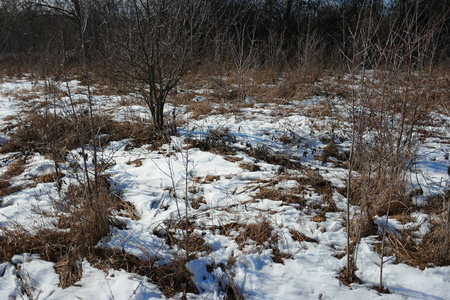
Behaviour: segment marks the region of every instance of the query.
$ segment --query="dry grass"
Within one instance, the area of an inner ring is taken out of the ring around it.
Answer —
[[[243,158],[230,155],[227,155],[223,158],[226,160],[231,162],[235,162],[242,161],[243,159]]]
[[[302,242],[310,242],[317,243],[319,242],[315,239],[308,237],[300,232],[294,229],[289,229],[290,234],[291,232],[292,237],[295,241]]]
[[[390,217],[397,220],[403,225],[408,223],[416,221],[415,220],[415,218],[411,216],[412,215],[408,213],[405,213],[401,214],[395,214]]]
[[[12,178],[20,175],[24,172],[26,164],[26,158],[18,157],[20,158],[16,158],[13,162],[9,164],[7,169],[0,177],[0,197],[4,197],[10,195],[28,187],[34,186],[30,184],[28,185],[17,185],[13,186],[11,182]],[[2,202],[0,199],[0,205]]]
[[[202,184],[209,183],[220,180],[220,176],[218,175],[212,175],[210,174],[205,177],[195,177],[193,180],[193,182]]]
[[[8,122],[8,121],[12,121],[17,119],[17,116],[11,115],[7,115],[9,116],[5,116],[3,119],[3,121]]]
[[[322,157],[321,156],[322,162],[322,163],[326,163],[327,162],[329,157],[339,158],[339,151],[333,139],[332,139],[323,150]]]
[[[147,263],[133,256],[125,254],[119,250],[95,248],[99,240],[109,232],[110,224],[114,224],[114,220],[111,216],[112,210],[120,211],[122,215],[134,219],[138,218],[132,205],[111,194],[109,186],[99,186],[98,192],[88,192],[86,185],[72,185],[68,187],[64,199],[57,205],[62,210],[58,215],[57,229],[38,229],[36,233],[32,234],[19,225],[0,228],[2,235],[0,242],[0,260],[8,262],[14,254],[23,253],[38,253],[41,258],[55,263],[55,269],[60,277],[60,286],[64,288],[72,285],[81,278],[82,273],[80,258],[85,257],[96,267],[104,268],[105,272],[108,268],[125,269],[130,272],[135,272],[149,277],[158,284],[168,298],[179,292],[196,292],[195,286],[192,282],[191,277],[185,266],[186,260],[181,260],[162,266],[153,265],[155,262]],[[187,283],[186,287],[181,283]]]
[[[56,172],[52,172],[54,173],[50,173],[44,174],[36,178],[35,177],[35,182],[38,183],[43,183],[58,182],[61,180],[64,175],[60,173]]]
[[[24,158],[19,158],[11,163],[8,167],[6,171],[3,176],[4,177],[9,178],[21,175],[24,172],[26,164],[26,159]]]
[[[176,294],[181,292],[184,295],[191,293],[197,294],[198,291],[192,279],[192,275],[188,270],[186,266],[187,261],[186,258],[176,258],[167,264],[159,265],[157,261],[152,260],[148,261],[144,261],[133,255],[125,253],[117,249],[101,248],[96,248],[88,255],[88,260],[94,267],[102,269],[106,272],[111,268],[118,270],[122,269],[128,272],[135,273],[147,277],[158,286],[166,297],[171,298]]]
[[[186,222],[183,218],[183,220],[175,222],[166,226],[161,226],[157,228],[152,233],[165,240],[167,245],[172,246],[170,247],[176,246],[176,248],[185,250],[188,249],[189,257],[194,257],[203,253],[203,252],[210,253],[212,250],[210,246],[205,244],[205,241],[202,236],[195,232],[194,231],[195,227],[195,223],[190,221]]]
[[[331,107],[328,103],[324,101],[320,101],[318,105],[310,106],[309,105],[305,111],[305,114],[309,117],[313,117],[321,119],[324,117],[332,117],[333,115]]]
[[[247,245],[250,243],[249,239],[253,241],[258,245],[263,246],[267,246],[266,243],[271,241],[273,228],[271,224],[267,220],[263,220],[257,223],[246,225],[242,225],[239,234],[235,239],[241,250]]]
[[[427,199],[427,203],[424,208],[425,212],[433,216],[431,224],[430,232],[426,234],[422,240],[418,240],[414,232],[418,226],[402,231],[401,234],[394,234],[388,231],[387,238],[387,255],[396,255],[396,263],[406,263],[410,265],[420,267],[421,269],[432,266],[448,266],[450,263],[450,227],[448,221],[448,213],[449,197],[450,193],[447,191],[440,195],[435,195]],[[415,221],[410,214],[406,213],[393,215],[392,217],[397,219],[404,223]],[[379,246],[375,249],[380,252]]]
[[[141,218],[140,217],[133,204],[129,202],[122,199],[119,195],[115,194],[113,200],[111,208],[115,213],[116,215],[132,219],[133,220],[138,220]]]
[[[14,254],[25,253],[37,253],[43,259],[56,263],[55,268],[61,279],[60,286],[64,288],[74,284],[81,276],[79,257],[84,257],[90,253],[99,240],[109,232],[111,205],[112,199],[108,187],[100,188],[99,193],[91,194],[84,185],[77,186],[71,185],[68,189],[63,201],[57,205],[65,211],[58,214],[57,229],[37,228],[36,233],[31,233],[24,228],[17,224],[12,227],[4,227],[0,228],[3,237],[0,241],[0,260],[9,261]],[[61,231],[59,228],[68,230]]]
[[[284,102],[289,103],[295,96],[297,92],[298,88],[297,83],[292,81],[282,81],[282,82],[271,88],[264,87],[260,87],[258,92],[254,89],[256,95],[261,94],[255,97],[259,102],[268,103],[273,103],[274,101],[283,103]]]
[[[341,272],[336,278],[343,284],[346,286],[351,287],[351,285],[355,283],[358,284],[363,284],[363,280],[362,282],[355,274],[355,272],[348,272],[346,268],[344,268]]]
[[[143,161],[144,159],[142,158],[140,159],[136,159],[131,161],[131,160],[125,163],[128,165],[132,165],[132,164],[136,167],[141,167],[143,165]]]
[[[193,199],[191,204],[192,208],[197,209],[199,209],[201,205],[202,204],[206,204],[206,202],[203,197],[197,197]]]
[[[256,223],[250,224],[228,223],[230,224],[223,225],[218,228],[221,232],[221,234],[228,236],[232,236],[238,245],[240,250],[247,246],[251,246],[256,244],[257,250],[261,252],[264,249],[272,249],[272,260],[276,263],[284,263],[283,259],[293,258],[290,254],[281,252],[277,246],[279,236],[274,233],[274,229],[269,221],[263,218],[262,220]],[[232,264],[233,260],[231,257],[229,263]]]
[[[0,191],[4,191],[2,190],[5,189],[9,187],[11,186],[9,185],[11,185],[9,181],[5,180],[0,180]]]
[[[414,237],[412,230],[404,231],[399,235],[388,232],[386,236],[386,244],[385,255],[395,255],[395,263],[405,263],[423,269],[432,266],[448,266],[450,263],[450,231],[448,225],[441,221],[433,221],[431,231],[425,235],[422,242],[418,242]],[[381,254],[381,249],[379,245],[374,249]]]
[[[194,119],[198,119],[202,116],[206,116],[210,114],[213,110],[210,101],[206,100],[198,102],[192,101],[191,101],[189,106],[188,107],[188,111],[193,113],[192,114],[192,118]]]
[[[10,181],[0,180],[0,197],[4,197],[15,193],[24,189],[31,186],[25,186],[21,185],[15,186],[11,186]],[[0,200],[0,206],[2,203],[1,198]]]
[[[196,147],[203,151],[210,151],[214,153],[228,155],[235,155],[235,150],[231,143],[236,143],[236,138],[230,133],[229,129],[225,127],[226,128],[213,129],[209,130],[207,134],[200,140],[194,139],[190,140],[191,147]]]
[[[280,248],[273,247],[275,248],[272,248],[272,259],[274,263],[279,263],[284,264],[284,259],[292,259],[293,257],[291,254],[282,252],[278,249]]]
[[[301,169],[302,167],[299,160],[296,158],[286,154],[276,152],[269,148],[263,145],[261,145],[249,150],[246,150],[247,154],[257,159],[262,160],[270,164],[278,165],[278,166],[289,169]]]
[[[300,206],[304,206],[305,204],[305,200],[303,196],[301,195],[296,194],[297,190],[295,189],[287,190],[283,190],[272,188],[262,187],[259,191],[255,196],[256,199],[267,199],[277,201],[281,201],[285,203],[294,204],[299,204]]]
[[[65,157],[68,150],[74,149],[84,144],[88,144],[92,140],[88,133],[91,132],[91,121],[87,115],[81,115],[77,117],[76,121],[69,117],[65,118],[56,115],[32,113],[18,123],[14,131],[10,132],[10,141],[0,148],[0,152],[4,153],[11,152],[16,152],[29,153],[38,152],[49,157],[58,162],[65,161]],[[101,146],[113,141],[131,138],[134,146],[138,146],[160,140],[155,129],[147,124],[127,122],[120,122],[113,120],[110,116],[104,115],[102,116],[94,116],[92,122],[94,129],[97,135],[103,137],[99,139]]]
[[[22,101],[25,102],[32,100],[39,97],[34,91],[31,91],[27,89],[20,89],[18,90],[13,91],[15,92],[3,93],[0,95],[3,97],[13,98],[16,100]]]
[[[239,164],[239,167],[245,170],[247,170],[251,172],[261,171],[260,170],[262,169],[259,166],[259,165],[251,163],[243,163]]]
[[[240,229],[242,226],[241,224],[233,222],[234,223],[223,224],[218,227],[219,228],[214,228],[219,230],[221,235],[230,236],[237,235],[240,230]]]
[[[69,120],[56,116],[48,116],[37,114],[32,114],[19,122],[15,131],[10,134],[10,141],[1,147],[1,153],[14,152],[18,151],[22,152],[38,152],[45,154],[52,152],[56,152],[56,150],[65,151],[61,149],[71,149],[76,148],[79,144],[77,140],[78,138],[74,127]],[[81,131],[84,128],[80,127]]]
[[[322,212],[318,214],[311,219],[312,221],[317,222],[323,222],[327,220],[325,213],[326,212]]]
[[[296,178],[297,182],[302,186],[311,186],[318,194],[322,195],[324,201],[327,206],[325,208],[326,212],[338,211],[337,210],[335,203],[333,199],[333,194],[335,189],[332,185],[330,181],[327,180],[317,172],[311,170],[307,170],[304,177],[300,177]]]
[[[60,286],[64,288],[73,284],[81,278],[81,274],[79,268],[74,262],[79,258],[70,250],[76,243],[71,238],[70,232],[61,232],[54,230],[41,229],[36,234],[31,234],[22,227],[18,226],[12,229],[1,228],[4,237],[0,241],[0,256],[2,261],[9,261],[14,254],[27,253],[35,253],[39,254],[41,258],[56,263],[55,269],[60,276]],[[65,255],[70,253],[70,259]],[[64,268],[58,268],[58,266],[67,266]]]
[[[177,293],[182,292],[184,296],[188,293],[199,294],[195,284],[192,279],[192,275],[187,268],[185,263],[189,262],[184,258],[178,258],[171,262],[170,264],[158,266],[158,267],[153,269],[148,276],[153,281],[158,285],[166,297],[173,297]]]
[[[220,176],[216,175],[207,175],[203,181],[203,183],[207,183],[216,181],[220,180]]]
[[[450,198],[450,189],[447,189],[449,190],[445,190],[442,194],[436,194],[426,199],[426,204],[424,208],[425,212],[435,215],[439,216],[443,219],[445,219],[445,215],[447,214],[448,206],[450,202],[449,200]]]

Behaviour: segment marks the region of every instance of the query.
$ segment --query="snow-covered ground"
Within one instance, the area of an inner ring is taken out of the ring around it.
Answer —
[[[331,131],[333,120],[329,117],[308,116],[305,111],[324,100],[318,97],[300,101],[292,101],[284,104],[258,103],[237,113],[222,114],[212,113],[195,120],[182,107],[177,109],[178,118],[186,120],[169,143],[154,151],[147,145],[130,149],[128,140],[110,142],[101,155],[115,163],[105,171],[122,199],[132,204],[139,216],[137,220],[118,216],[126,228],[112,228],[97,246],[115,248],[148,261],[153,258],[160,264],[170,263],[185,251],[175,244],[168,245],[161,231],[187,213],[194,225],[190,234],[202,237],[208,250],[199,253],[186,264],[199,293],[187,293],[187,299],[224,299],[226,286],[234,286],[247,299],[450,299],[450,267],[430,267],[422,270],[405,264],[395,264],[386,257],[384,267],[384,284],[391,294],[381,294],[374,289],[379,283],[380,258],[373,248],[377,240],[372,236],[363,238],[358,248],[357,275],[364,283],[345,286],[337,277],[346,265],[345,197],[335,191],[330,194],[337,209],[327,211],[322,218],[318,218],[325,204],[325,196],[309,186],[303,186],[300,179],[310,174],[318,174],[330,182],[334,188],[345,187],[347,170],[329,162],[323,164],[315,157],[327,145],[322,141]],[[45,261],[33,253],[18,253],[11,260],[0,263],[0,299],[166,299],[159,287],[141,275],[111,269],[106,272],[96,268],[85,258],[79,257],[83,272],[81,279],[72,286],[62,289],[53,263]],[[9,179],[13,186],[25,186],[21,190],[0,198],[0,226],[20,225],[30,230],[54,226],[55,199],[61,197],[54,183],[31,184],[34,178],[53,171],[53,161],[35,152],[28,157],[24,172]],[[425,194],[416,197],[415,201],[424,201],[429,196],[449,188],[448,163],[443,155],[450,152],[450,116],[435,113],[444,123],[437,136],[423,140],[411,185],[421,185]],[[20,118],[24,111],[33,110],[48,96],[39,93],[39,87],[45,82],[9,78],[0,83],[0,145],[8,142],[7,127]],[[147,118],[145,108],[138,105],[120,106],[120,97],[94,96],[96,109],[115,114],[114,119],[123,120],[132,115]],[[223,133],[228,145],[235,149],[235,153],[223,154],[188,147],[187,138],[204,139],[212,129]],[[296,158],[303,169],[281,170],[279,166],[251,157],[249,150],[259,148]],[[307,204],[262,196],[264,189],[273,189],[288,197],[296,196]],[[265,241],[252,241],[250,228],[257,228],[265,223],[270,230]],[[429,215],[419,212],[415,217],[418,232],[423,235],[429,230]],[[2,153],[0,157],[0,174],[4,174],[13,160],[14,153]],[[53,104],[52,111],[62,115],[65,111],[64,98]],[[81,100],[83,88],[75,81],[69,84]],[[400,230],[403,225],[391,218],[388,225]],[[19,99],[14,91],[27,95],[33,93],[27,100]],[[184,232],[173,228],[175,237],[182,239]],[[334,132],[348,135],[344,124]],[[300,233],[310,239],[298,240],[292,232]],[[348,140],[337,145],[342,149],[348,149]],[[186,207],[186,198],[189,203],[197,201],[196,209],[190,204]],[[75,157],[80,149],[74,149],[71,157]],[[384,223],[382,216],[374,222]],[[180,292],[174,298],[183,297]]]

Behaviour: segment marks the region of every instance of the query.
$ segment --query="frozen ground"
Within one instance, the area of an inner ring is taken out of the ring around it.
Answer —
[[[384,283],[391,293],[382,295],[372,288],[378,285],[380,258],[373,248],[377,240],[372,236],[363,238],[358,250],[357,275],[364,283],[345,286],[336,278],[346,265],[346,239],[345,220],[346,198],[334,190],[330,195],[337,209],[326,211],[320,219],[322,208],[326,207],[325,196],[310,186],[302,186],[300,178],[316,173],[332,183],[333,188],[345,187],[347,170],[331,162],[323,164],[315,157],[327,145],[321,141],[331,132],[332,120],[328,117],[309,116],[302,112],[324,100],[319,97],[301,101],[294,101],[283,104],[256,104],[235,114],[209,114],[193,121],[182,107],[176,112],[187,121],[178,130],[179,135],[155,151],[146,145],[130,149],[127,140],[111,142],[101,155],[114,163],[106,172],[123,199],[134,206],[139,218],[117,217],[126,224],[125,229],[114,228],[97,246],[116,248],[146,260],[153,259],[162,264],[172,261],[184,251],[176,245],[168,245],[162,234],[155,234],[167,229],[167,225],[187,213],[194,225],[191,234],[201,236],[208,250],[198,253],[186,265],[200,294],[187,294],[187,299],[224,299],[224,286],[235,286],[245,299],[450,299],[450,267],[430,267],[422,270],[403,264],[395,264],[387,258],[384,267]],[[19,253],[10,260],[0,263],[0,299],[166,299],[159,287],[144,276],[111,269],[105,272],[92,266],[84,257],[79,259],[83,271],[81,279],[73,286],[63,289],[59,285],[59,275],[55,272],[54,263],[45,261],[33,253]],[[55,226],[50,213],[55,210],[54,202],[60,196],[53,182],[32,184],[35,177],[53,171],[53,161],[36,153],[30,156],[22,173],[10,179],[13,185],[25,188],[1,198],[0,226],[6,227],[18,224],[30,230]],[[411,185],[424,187],[424,194],[415,198],[418,203],[450,186],[444,154],[450,152],[449,116],[437,113],[435,118],[443,121],[441,128],[432,128],[439,133],[423,141],[411,178]],[[21,116],[22,112],[35,109],[47,96],[39,93],[40,82],[10,78],[0,83],[0,145],[8,141],[7,128],[17,120],[8,116]],[[139,105],[119,106],[120,97],[94,96],[96,109],[115,114],[117,120],[127,119],[131,115],[147,118],[145,109]],[[204,139],[212,130],[219,132],[236,151],[230,154],[221,154],[188,147],[186,138]],[[248,151],[259,147],[297,159],[303,169],[281,171],[279,166],[252,157]],[[305,200],[306,205],[263,196],[264,189],[274,189],[286,197],[297,196]],[[420,211],[415,217],[418,233],[424,235],[429,229],[429,216]],[[14,153],[0,154],[0,174],[4,174],[13,160]],[[343,150],[348,149],[347,126],[343,123],[335,132],[343,137],[338,146]],[[265,240],[259,241],[250,228],[270,229]],[[53,112],[64,114],[66,107],[63,99],[52,106]],[[80,99],[83,88],[75,81],[69,84]],[[400,231],[403,225],[391,218],[388,225]],[[185,207],[185,198],[199,205]],[[304,240],[295,237],[294,231],[308,238]],[[183,232],[175,229],[174,236],[182,236]],[[19,95],[29,95],[25,101]],[[77,157],[77,148],[71,157]]]

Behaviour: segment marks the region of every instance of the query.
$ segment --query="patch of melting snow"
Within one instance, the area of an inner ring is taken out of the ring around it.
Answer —
[[[332,163],[321,165],[312,153],[326,146],[320,139],[329,138],[330,133],[313,132],[313,124],[329,131],[331,119],[325,118],[321,121],[302,115],[301,110],[285,116],[274,114],[274,106],[256,104],[254,108],[244,109],[246,116],[226,115],[209,115],[200,120],[189,120],[183,129],[178,129],[180,135],[158,151],[147,150],[148,145],[125,151],[126,141],[110,143],[101,154],[114,160],[116,164],[107,170],[121,197],[133,205],[140,216],[139,220],[123,219],[127,228],[115,228],[97,245],[118,249],[146,260],[150,258],[168,262],[174,259],[173,251],[163,238],[154,234],[168,223],[186,215],[186,196],[189,202],[201,195],[203,201],[195,211],[188,204],[187,215],[198,227],[194,232],[202,237],[212,252],[193,259],[187,265],[199,290],[199,295],[188,294],[188,299],[219,299],[224,297],[221,285],[234,284],[246,299],[445,299],[450,292],[450,267],[432,268],[421,270],[401,264],[396,265],[386,257],[384,282],[393,294],[380,294],[370,288],[378,284],[380,258],[373,248],[375,242],[371,237],[363,238],[358,248],[357,274],[366,284],[353,284],[350,288],[342,285],[336,277],[345,266],[345,257],[338,259],[332,255],[345,250],[346,238],[344,215],[347,208],[345,197],[334,190],[332,196],[338,210],[324,213],[325,219],[319,223],[312,220],[319,210],[311,214],[301,205],[287,205],[279,201],[254,198],[260,183],[277,180],[274,189],[289,191],[300,186],[297,180],[278,180],[277,166],[257,160],[242,152],[235,154],[245,160],[233,162],[226,160],[222,154],[205,152],[195,148],[188,150],[183,138],[187,136],[204,138],[210,129],[226,129],[237,141],[233,145],[242,151],[264,145],[275,151],[290,153],[300,159],[304,168],[314,168],[335,187],[344,188],[348,170],[334,167]],[[52,299],[86,299],[95,295],[99,299],[165,299],[159,288],[144,277],[121,270],[100,271],[81,258],[78,262],[83,268],[82,278],[74,286],[64,289],[58,287],[59,277],[55,272],[53,263],[44,261],[35,255],[16,255],[11,261],[0,263],[0,294],[9,298],[25,297],[21,288],[27,284],[31,285],[33,297]],[[55,200],[60,199],[53,183],[35,185],[1,198],[0,226],[17,223],[31,229],[52,227],[54,219],[43,216],[42,211],[51,211]],[[449,146],[441,141],[449,138],[449,132],[442,131],[440,137],[425,140],[419,152],[419,159],[414,168],[412,184],[429,187],[422,196],[418,196],[412,201],[423,202],[426,196],[442,190],[448,183],[446,163],[441,153],[450,152]],[[277,241],[272,246],[287,255],[280,264],[273,261],[275,250],[250,243],[241,248],[236,240],[246,226],[266,220],[273,228],[270,236],[277,236]],[[35,154],[28,161],[24,172],[13,180],[17,183],[29,183],[31,179],[52,171],[52,161]],[[411,216],[415,221],[404,224],[389,217],[388,226],[393,232],[415,227],[418,240],[431,230],[429,216],[422,213]],[[146,120],[150,117],[145,107],[135,105],[115,108],[114,117],[118,120],[126,120],[133,115]],[[7,97],[2,97],[0,103],[0,128],[5,125],[4,117],[18,113],[24,104]],[[0,93],[23,89],[31,90],[33,86],[27,79],[0,84]],[[303,199],[310,205],[323,203],[323,196],[307,188]],[[97,108],[110,109],[117,103],[108,97],[95,97]],[[315,98],[290,103],[291,107],[316,105],[325,99]],[[289,231],[295,230],[319,242],[295,241]],[[77,80],[69,82],[74,99],[82,100],[85,96],[75,92],[81,88]],[[261,167],[258,171],[243,170],[240,164],[244,162],[256,163]],[[279,137],[287,134],[294,138],[296,145],[287,145],[278,141]],[[219,177],[207,182],[195,183],[194,178],[206,178],[207,174]],[[235,223],[240,224],[225,234],[223,227]],[[384,225],[385,217],[379,217],[375,221],[381,229]],[[70,157],[75,161],[80,159],[75,149]],[[349,140],[342,142],[339,147],[349,149]],[[140,158],[142,165],[129,163]],[[6,142],[7,136],[0,136],[0,143]],[[210,90],[202,90],[195,93],[208,94]],[[207,101],[203,96],[196,96],[199,101]],[[23,277],[19,281],[17,265]],[[351,213],[357,212],[357,208],[352,206]],[[173,198],[173,190],[177,191],[177,197]],[[176,109],[168,104],[167,110]],[[440,115],[443,120],[448,120],[447,116]],[[69,183],[76,179],[67,177]]]

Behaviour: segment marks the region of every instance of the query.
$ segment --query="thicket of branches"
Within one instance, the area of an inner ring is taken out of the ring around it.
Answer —
[[[354,38],[360,28],[366,28],[364,39],[384,49],[391,32],[396,32],[407,37],[413,35],[434,35],[428,41],[426,53],[413,53],[411,58],[418,67],[447,61],[450,53],[450,20],[448,16],[450,1],[435,0],[421,1],[401,0],[391,1],[369,0],[306,0],[302,1],[284,0],[247,1],[241,0],[182,1],[172,0],[158,1],[154,0],[140,1],[128,0],[88,1],[84,0],[56,1],[39,0],[33,1],[1,0],[0,5],[0,52],[2,60],[29,60],[35,64],[37,59],[46,59],[47,64],[60,65],[62,46],[67,59],[76,63],[80,36],[76,26],[84,26],[88,59],[92,62],[107,62],[119,37],[122,43],[130,43],[130,36],[139,40],[139,31],[150,25],[143,20],[145,10],[164,18],[164,23],[159,24],[160,28],[175,30],[172,34],[189,33],[188,41],[177,41],[178,46],[186,47],[186,43],[191,43],[183,54],[200,62],[232,62],[233,49],[239,49],[241,55],[251,53],[253,66],[275,65],[280,69],[298,62],[308,49],[324,67],[335,67],[344,65],[356,55],[365,55],[368,66],[380,57],[376,50],[364,51],[365,46],[361,39]],[[174,42],[170,33],[160,37],[169,45]],[[396,51],[400,57],[410,50],[399,47]],[[134,26],[141,17],[140,29]],[[425,41],[418,40],[417,45]],[[191,40],[195,34],[195,41]]]

